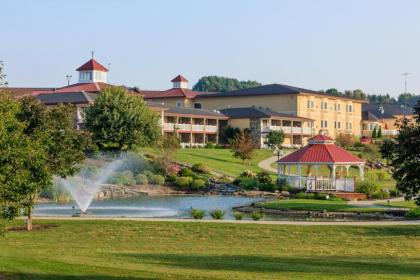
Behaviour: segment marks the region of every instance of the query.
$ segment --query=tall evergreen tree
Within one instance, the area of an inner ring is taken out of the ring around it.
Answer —
[[[382,128],[380,125],[377,133],[377,138],[382,138]]]
[[[232,78],[223,77],[215,76],[204,76],[193,86],[193,90],[199,91],[212,92],[224,92],[237,90],[247,88],[260,86],[261,84],[255,81],[240,81],[236,79]]]
[[[377,127],[375,126],[372,132],[371,138],[373,138],[373,139],[377,138]]]

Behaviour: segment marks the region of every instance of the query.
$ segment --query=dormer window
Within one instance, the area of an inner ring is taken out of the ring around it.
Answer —
[[[184,77],[181,75],[179,75],[170,81],[173,83],[173,88],[188,88],[188,80]]]

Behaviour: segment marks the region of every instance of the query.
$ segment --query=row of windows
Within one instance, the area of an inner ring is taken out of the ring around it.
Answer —
[[[313,100],[307,100],[307,108],[311,109],[315,108],[315,101]],[[328,110],[328,102],[321,102],[321,109],[326,110]],[[334,111],[341,111],[341,104],[335,103],[334,104]],[[352,105],[346,105],[346,112],[353,112],[353,108]]]
[[[341,122],[339,121],[334,121],[334,129],[341,129]],[[328,124],[327,120],[321,120],[321,128],[328,128]],[[346,129],[348,130],[352,130],[352,123],[350,122],[346,122]]]

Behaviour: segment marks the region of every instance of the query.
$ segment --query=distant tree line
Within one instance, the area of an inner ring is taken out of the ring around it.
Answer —
[[[261,83],[254,81],[239,81],[239,79],[216,76],[204,76],[193,86],[193,90],[197,91],[212,92],[224,92],[237,90],[254,87],[261,86]]]

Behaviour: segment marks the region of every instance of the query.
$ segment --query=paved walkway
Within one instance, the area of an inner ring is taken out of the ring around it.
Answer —
[[[272,167],[271,164],[277,161],[277,156],[273,156],[271,157],[266,159],[258,163],[258,167],[265,170],[269,172],[277,173],[277,169]]]
[[[386,226],[395,225],[393,226],[402,225],[420,225],[420,220],[389,221],[372,221],[332,222],[327,221],[325,222],[301,221],[264,221],[242,220],[239,221],[235,220],[205,220],[185,219],[153,218],[135,218],[129,217],[125,218],[119,217],[95,217],[91,216],[79,217],[46,216],[45,216],[36,216],[32,219],[37,220],[62,220],[85,221],[99,220],[108,221],[132,221],[155,222],[168,222],[201,223],[225,223],[248,224],[258,224],[281,225],[317,226],[341,225],[342,226]]]

